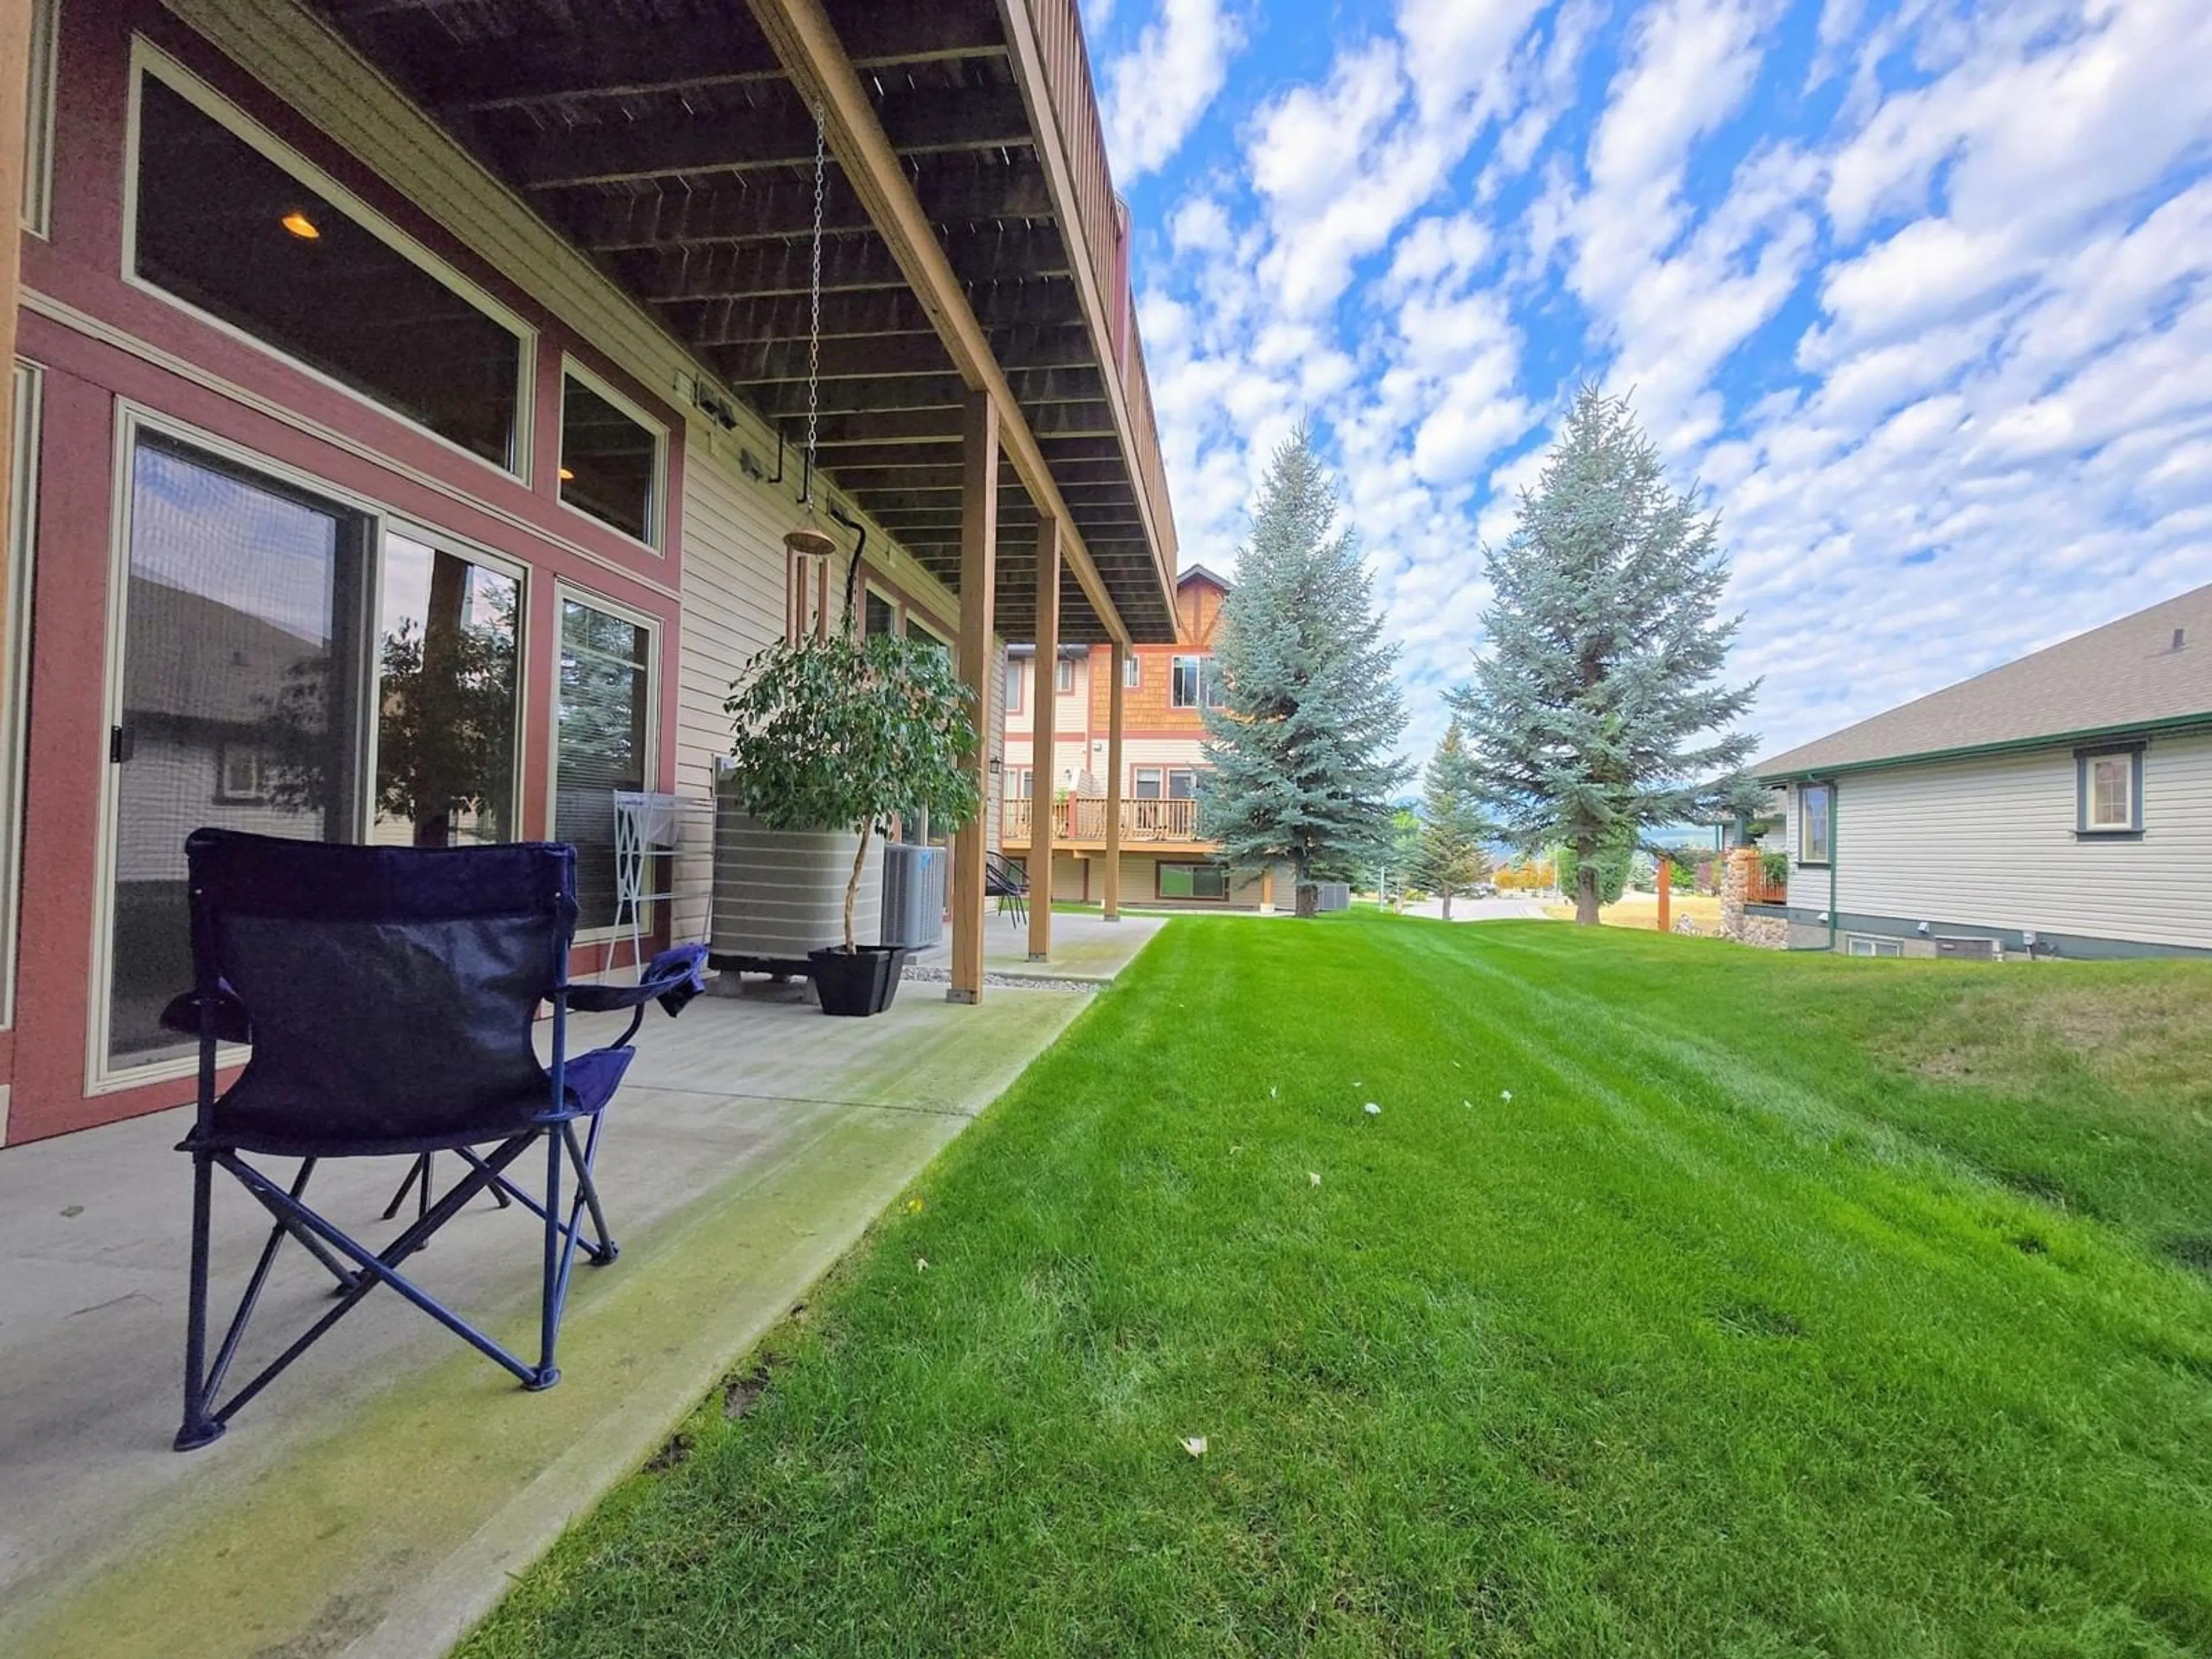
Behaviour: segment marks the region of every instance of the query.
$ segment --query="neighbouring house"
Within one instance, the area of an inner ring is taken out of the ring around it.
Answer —
[[[1115,197],[1075,0],[3,0],[0,72],[0,185],[22,198],[0,229],[0,1144],[172,1107],[192,1095],[191,1056],[155,1018],[185,974],[183,834],[198,824],[428,845],[542,836],[580,847],[580,973],[628,961],[614,932],[614,791],[712,795],[732,676],[763,644],[835,626],[848,590],[862,625],[941,641],[977,696],[985,820],[953,843],[953,1000],[981,995],[985,850],[996,841],[1005,641],[1164,649],[1178,633],[1176,538],[1132,297],[1127,215]],[[709,837],[688,832],[647,946],[703,927]],[[843,550],[832,560],[790,552],[811,421],[819,439],[818,513]],[[819,235],[818,352],[809,291]]]
[[[2207,585],[1758,763],[1753,773],[1780,792],[1788,874],[1784,891],[1754,882],[1749,914],[1785,921],[1790,942],[1866,955],[2061,956],[2212,955],[2212,586]]]
[[[1052,655],[1051,757],[1039,752],[1037,652],[1034,645],[1010,647],[1006,672],[1006,748],[1000,783],[1003,850],[1034,877],[1038,861],[1034,833],[1038,813],[1048,808],[1053,817],[1051,895],[1061,902],[1103,902],[1109,866],[1119,868],[1118,900],[1140,905],[1268,908],[1288,876],[1283,872],[1233,872],[1217,860],[1218,845],[1203,836],[1198,818],[1197,783],[1206,767],[1202,709],[1219,702],[1211,648],[1229,582],[1202,565],[1191,565],[1177,579],[1176,641],[1139,647],[1121,657],[1122,742],[1117,763],[1111,741],[1115,652],[1109,646],[1060,645]],[[1118,830],[1118,847],[1108,849],[1109,823]]]

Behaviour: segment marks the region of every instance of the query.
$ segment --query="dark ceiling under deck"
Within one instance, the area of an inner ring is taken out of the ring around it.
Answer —
[[[357,47],[634,295],[794,447],[804,441],[816,126],[743,0],[314,0]],[[1002,368],[1106,588],[1136,641],[1171,641],[1175,619],[1146,532],[1136,474],[1117,434],[1098,357],[993,0],[827,0],[826,10]],[[828,476],[932,573],[957,588],[963,382],[925,310],[831,156],[823,204],[818,447]],[[1024,486],[1002,467],[996,627],[1009,640],[1034,638],[1036,510]],[[1097,643],[1111,637],[1071,575],[1062,574],[1061,638]]]

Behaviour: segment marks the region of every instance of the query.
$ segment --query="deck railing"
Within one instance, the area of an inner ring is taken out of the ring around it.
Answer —
[[[1127,219],[1115,193],[1091,66],[1076,0],[1024,0],[1037,40],[1048,102],[1071,179],[1075,215],[1096,289],[1107,312],[1110,349],[1127,398],[1131,427],[1131,467],[1152,507],[1158,533],[1158,556],[1170,575],[1176,568],[1176,543],[1153,407],[1128,278]]]
[[[1200,841],[1194,799],[1129,799],[1121,802],[1121,837],[1125,847],[1155,842],[1191,843]],[[1063,845],[1103,845],[1105,839],[1108,802],[1102,797],[1079,797],[1052,802],[1054,842]],[[1032,841],[1035,803],[1024,798],[1009,798],[1003,802],[1001,839],[1007,845],[1027,845]]]
[[[1770,878],[1759,862],[1753,860],[1748,862],[1746,872],[1745,902],[1780,905],[1787,903],[1787,879],[1777,880]]]

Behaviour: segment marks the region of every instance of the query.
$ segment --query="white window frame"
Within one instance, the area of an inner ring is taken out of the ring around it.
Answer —
[[[1139,689],[1142,683],[1141,657],[1133,649],[1124,653],[1124,670],[1123,678],[1125,689]]]
[[[1071,659],[1063,656],[1056,658],[1054,673],[1055,694],[1061,696],[1073,695],[1075,662]]]
[[[124,185],[121,273],[123,282],[393,421],[502,477],[528,483],[532,475],[538,333],[521,316],[427,248],[163,51],[138,35],[132,41]],[[510,456],[505,464],[489,459],[284,350],[280,345],[197,306],[136,272],[142,89],[150,76],[326,202],[517,339],[517,382]]]
[[[636,545],[665,556],[671,428],[568,353],[562,353],[561,387],[554,429],[556,439],[556,499],[565,510]],[[594,514],[568,501],[560,491],[559,469],[566,463],[558,453],[565,433],[565,414],[568,382],[574,379],[653,435],[654,456],[647,507],[647,536],[641,540]]]
[[[382,618],[386,537],[395,532],[511,576],[519,582],[518,720],[514,795],[520,806],[525,760],[521,721],[538,649],[529,622],[532,568],[472,540],[396,512],[382,501],[142,404],[118,398],[113,432],[101,748],[91,941],[91,1001],[86,1024],[85,1091],[93,1097],[190,1077],[197,1070],[197,1055],[112,1068],[108,1056],[111,995],[108,950],[113,927],[117,769],[106,761],[105,734],[121,720],[134,460],[139,441],[148,435],[188,446],[276,483],[370,518],[371,559],[366,599],[372,629]],[[377,720],[368,718],[358,753],[364,787],[353,834],[364,843],[374,835]],[[247,1052],[242,1046],[224,1045],[217,1054],[220,1066],[236,1064]],[[365,713],[374,707],[376,685],[373,679]]]
[[[10,503],[4,591],[0,595],[0,1029],[11,1029],[15,1023],[21,869],[23,781],[26,760],[30,595],[36,556],[37,501],[43,369],[19,359],[13,364],[10,387],[14,410]]]
[[[1902,941],[1893,938],[1875,935],[1850,934],[1845,936],[1845,950],[1848,956],[1869,957],[1900,957],[1904,955]]]
[[[60,11],[60,0],[30,0],[28,68],[26,77],[26,142],[20,222],[24,232],[44,240],[50,238],[55,140],[54,136]]]
[[[1024,683],[1028,677],[1028,664],[1022,659],[1010,658],[1006,660],[1003,693],[1005,712],[1009,715],[1020,714],[1024,710],[1026,694]]]
[[[557,653],[566,647],[562,630],[562,607],[570,600],[641,627],[647,632],[646,750],[647,759],[643,787],[649,792],[661,789],[660,775],[661,678],[663,667],[663,625],[660,619],[565,577],[555,578],[550,649]],[[557,802],[560,728],[557,683],[553,689],[553,708],[549,723],[546,781],[543,821],[546,839],[554,839]],[[574,945],[602,945],[628,935],[616,925],[578,928],[573,938]]]
[[[1796,846],[1792,854],[1796,864],[1805,866],[1825,868],[1832,866],[1833,855],[1835,801],[1835,787],[1832,783],[1802,783],[1798,787]],[[1826,797],[1826,807],[1823,823],[1824,840],[1817,857],[1812,854],[1808,828],[1811,817],[1806,808],[1806,797],[1815,791]]]
[[[2143,751],[2140,746],[2130,745],[2080,751],[2077,757],[2077,833],[2086,838],[2134,836],[2142,834],[2143,813],[2142,808]],[[2100,822],[2097,817],[2097,770],[2100,767],[2115,762],[2125,765],[2124,792],[2126,817],[2119,822]]]

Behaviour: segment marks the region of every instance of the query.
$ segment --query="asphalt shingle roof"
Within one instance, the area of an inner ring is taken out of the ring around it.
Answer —
[[[2212,720],[2212,586],[2209,584],[1763,761],[1752,768],[1754,776],[1781,777],[1892,760],[2205,716]]]

